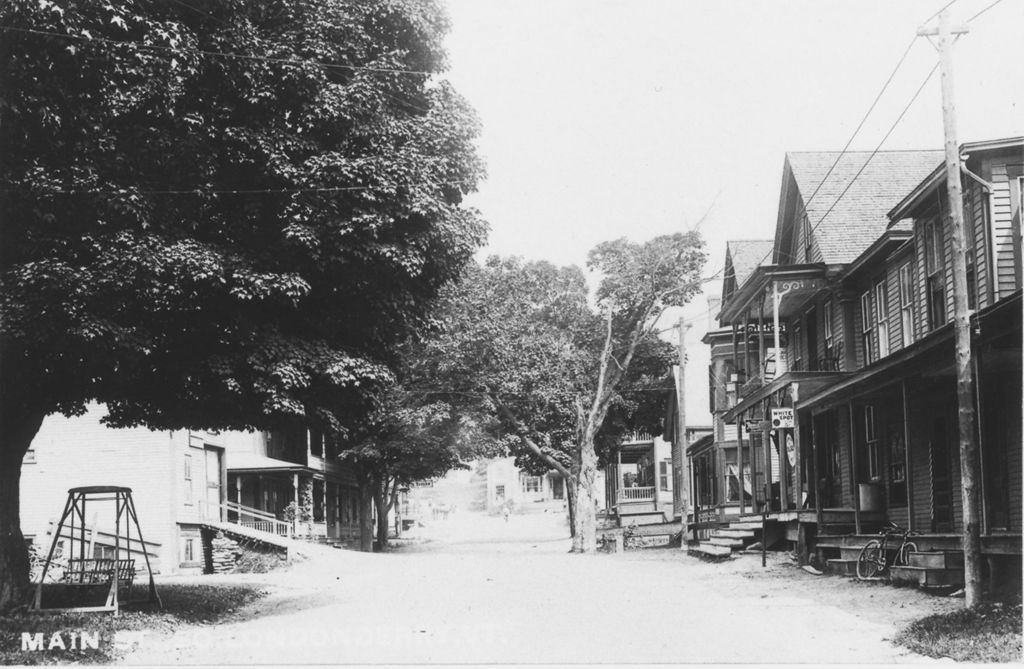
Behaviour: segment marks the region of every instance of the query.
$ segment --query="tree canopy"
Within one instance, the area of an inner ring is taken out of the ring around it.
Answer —
[[[490,257],[483,265],[471,268],[461,282],[446,287],[438,314],[442,330],[427,343],[425,358],[432,367],[424,390],[467,411],[496,418],[498,431],[506,437],[519,466],[535,474],[556,469],[567,479],[571,512],[579,473],[582,430],[580,407],[595,394],[606,337],[605,320],[589,304],[586,277],[578,267],[558,267],[546,262],[528,262],[518,258]],[[664,404],[671,388],[669,374],[676,355],[672,346],[652,335],[640,339],[632,356],[634,361],[619,380],[605,410],[608,415],[595,434],[595,448],[605,456],[628,433],[638,429],[660,434]]]
[[[0,239],[0,470],[16,473],[0,483],[0,532],[18,544],[16,471],[43,416],[56,411],[74,415],[92,400],[107,405],[110,425],[218,429],[267,428],[296,420],[341,433],[368,411],[392,376],[388,366],[393,345],[427,320],[426,305],[462,268],[485,238],[485,224],[460,202],[483,175],[473,144],[479,126],[469,106],[443,79],[445,15],[433,0],[290,0],[202,2],[13,0],[0,6]],[[23,573],[22,564],[12,564],[0,548],[0,573]],[[0,583],[0,608],[9,600],[11,589]]]

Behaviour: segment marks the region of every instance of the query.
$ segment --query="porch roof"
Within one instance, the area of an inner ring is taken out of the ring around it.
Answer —
[[[770,383],[761,387],[739,402],[724,414],[723,420],[728,423],[734,421],[740,414],[776,392],[796,383],[804,390],[812,393],[836,383],[852,374],[847,372],[795,371],[790,371],[781,375]]]
[[[654,452],[654,440],[646,441],[627,442],[619,445],[616,450],[618,454],[621,458],[621,462],[625,464],[633,464],[639,461],[645,455],[652,455]]]
[[[283,472],[304,473],[312,470],[306,466],[265,456],[250,452],[239,452],[229,451],[227,457],[227,470],[234,473],[255,472],[263,473],[272,472]]]
[[[722,307],[717,317],[722,324],[737,324],[741,322],[745,313],[761,312],[760,304],[756,301],[775,282],[786,287],[787,291],[780,305],[780,315],[785,316],[796,305],[805,301],[813,294],[826,287],[826,282],[839,271],[839,267],[831,267],[818,262],[812,264],[764,265],[758,266]],[[772,313],[770,306],[764,311],[766,316],[771,317]]]
[[[934,376],[953,373],[954,357],[951,349],[954,336],[953,323],[949,322],[920,340],[872,365],[855,373],[813,394],[807,395],[795,403],[796,409],[815,408],[827,408],[840,401],[876,390],[900,380],[924,368],[928,368]],[[972,327],[980,327],[981,334],[977,341],[983,344],[994,336],[1005,335],[1007,330],[1014,332],[1014,341],[1019,341],[1020,324],[1021,291],[970,316]]]

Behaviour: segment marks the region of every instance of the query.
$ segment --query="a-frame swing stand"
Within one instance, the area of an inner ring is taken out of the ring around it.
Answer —
[[[133,540],[131,534],[134,525],[138,550],[144,558],[148,575],[148,598],[133,601],[162,604],[156,590],[152,569],[142,536],[130,488],[115,486],[89,486],[70,489],[64,511],[55,529],[53,540],[36,587],[31,610],[63,612],[93,612],[112,611],[117,616],[121,605],[132,602],[132,589],[136,572],[131,550]],[[53,564],[54,555],[61,539],[69,539],[62,556],[68,563],[60,583],[68,591],[73,603],[80,596],[95,595],[95,590],[105,591],[105,601],[82,606],[54,607],[43,607],[43,585],[47,574]],[[114,531],[115,543],[112,557],[96,557],[86,553],[93,548],[86,536],[86,503],[110,502],[114,503]],[[128,591],[122,603],[122,590]]]

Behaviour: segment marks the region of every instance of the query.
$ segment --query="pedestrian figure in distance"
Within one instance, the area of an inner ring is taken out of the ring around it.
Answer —
[[[507,523],[509,519],[510,511],[508,505],[504,505],[502,509],[502,513],[504,521]]]

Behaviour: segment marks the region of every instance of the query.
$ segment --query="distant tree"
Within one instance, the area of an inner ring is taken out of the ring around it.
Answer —
[[[373,419],[367,422],[354,444],[342,451],[339,457],[354,464],[360,491],[360,550],[371,551],[375,528],[370,520],[374,509],[377,517],[376,536],[382,550],[388,544],[388,514],[396,503],[400,489],[419,482],[443,476],[453,469],[468,469],[466,461],[493,453],[495,440],[486,434],[472,416],[459,412],[457,407],[396,386],[387,393]]]
[[[632,312],[613,315],[610,337],[606,319],[589,308],[586,280],[579,268],[493,257],[444,291],[446,305],[437,316],[445,321],[444,335],[433,339],[434,380],[448,400],[497,417],[503,430],[513,436],[513,452],[521,466],[535,472],[552,469],[564,476],[575,550],[592,550],[596,543],[593,497],[599,450],[605,453],[620,442],[624,434],[638,428],[659,432],[667,377],[673,361],[672,347],[655,336],[653,324],[668,305],[685,302],[697,289],[686,285],[700,268],[699,238],[676,235],[649,241],[642,251],[621,250],[618,264],[592,254],[592,261],[606,274],[601,291],[607,291],[633,271],[632,262],[651,262],[648,270],[664,272],[665,277],[645,278],[638,271],[633,278],[646,281],[657,294],[647,300],[635,299]],[[593,415],[585,410],[596,398],[600,398],[599,412]],[[608,253],[627,242],[619,242],[597,248]],[[662,260],[692,265],[683,270]],[[599,292],[605,304],[621,310],[620,304],[610,305],[608,297]],[[622,305],[626,299],[621,290],[615,293]],[[615,373],[608,371],[614,357]],[[589,544],[582,536],[590,531]]]
[[[0,531],[0,611],[13,605],[27,582],[28,562],[19,522],[20,462],[45,416],[57,412],[75,416],[93,401],[106,404],[109,425],[217,429],[271,428],[294,420],[342,434],[366,415],[393,378],[386,364],[393,344],[424,323],[426,301],[455,276],[484,240],[485,225],[459,203],[483,174],[473,144],[478,124],[465,102],[443,81],[445,16],[433,0],[287,0],[206,2],[11,0],[0,5]]]

